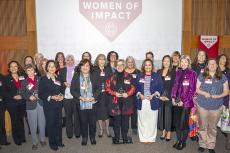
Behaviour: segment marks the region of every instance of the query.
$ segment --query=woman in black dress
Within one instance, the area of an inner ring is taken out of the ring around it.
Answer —
[[[224,54],[222,54],[218,56],[217,59],[217,63],[222,73],[223,74],[227,77],[229,86],[230,89],[230,69],[228,68],[228,64],[229,65],[227,56]],[[230,133],[226,133],[227,138],[226,139],[225,149],[228,150],[230,150]],[[229,104],[230,106],[229,100],[229,96],[226,96],[224,99],[224,105],[227,109],[228,108],[230,107]]]
[[[179,51],[174,51],[172,54],[171,58],[172,62],[171,78],[171,81],[173,85],[176,77],[176,73],[178,69],[180,69],[179,65],[180,63],[180,59],[181,55]],[[172,109],[172,115],[173,113],[172,118],[172,131],[175,131],[175,129],[177,125],[175,125],[175,120],[174,118],[175,114],[178,110],[177,111],[178,107],[173,106]]]
[[[193,99],[194,99],[194,106],[191,110],[190,118],[188,119],[190,120],[189,127],[190,125],[189,137],[190,137],[192,141],[197,141],[199,140],[198,135],[198,117],[196,111],[196,102],[197,96],[195,95]],[[203,74],[206,66],[207,65],[208,57],[207,53],[205,51],[199,50],[201,51],[198,51],[194,60],[191,66],[194,71],[196,72],[197,76],[199,76],[199,74]]]
[[[162,77],[163,82],[164,80],[164,90],[162,95],[160,98],[161,102],[161,106],[159,110],[158,119],[158,128],[163,131],[161,136],[160,138],[161,140],[166,139],[166,141],[170,141],[171,137],[172,118],[172,109],[171,92],[172,88],[171,73],[171,59],[169,55],[167,55],[163,57],[162,62],[162,67],[158,72]]]
[[[132,75],[133,84],[134,82],[135,84],[137,76],[140,72],[141,71],[137,69],[136,65],[135,60],[132,56],[128,56],[126,59],[126,67],[125,71],[131,75]],[[131,116],[131,123],[132,133],[135,135],[137,135],[137,111],[136,107],[134,107],[134,111],[132,115]],[[136,94],[135,94],[131,97],[133,97],[133,106],[135,106],[136,98]]]
[[[196,73],[198,77],[200,73],[203,73],[207,63],[208,57],[206,52],[201,50],[200,52],[199,50],[195,58],[193,63],[192,64],[192,68]]]
[[[46,119],[46,124],[48,132],[49,145],[52,150],[58,150],[58,147],[64,147],[64,145],[62,142],[62,102],[64,98],[63,93],[64,95],[63,86],[61,83],[60,78],[55,74],[56,70],[55,61],[53,60],[48,60],[46,66],[46,68],[47,74],[41,78],[40,83],[38,95],[40,99],[42,99],[44,103],[44,106],[43,106]]]
[[[105,129],[108,137],[111,137],[109,129],[109,116],[108,105],[107,100],[108,102],[108,97],[105,91],[105,82],[107,78],[108,78],[110,74],[109,70],[105,68],[106,66],[106,58],[104,54],[99,54],[96,59],[95,61],[95,65],[94,74],[99,80],[98,79],[100,90],[100,94],[98,98],[97,111],[97,119],[99,126],[99,135],[97,136],[102,137],[103,135],[103,124],[105,124]]]

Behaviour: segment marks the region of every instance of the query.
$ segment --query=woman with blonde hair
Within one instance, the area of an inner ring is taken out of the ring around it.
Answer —
[[[94,75],[99,79],[98,81],[100,89],[100,93],[98,98],[97,111],[97,119],[99,126],[99,132],[98,136],[101,137],[103,136],[103,124],[105,124],[105,130],[107,134],[107,137],[111,137],[111,135],[109,129],[109,119],[108,102],[108,96],[105,91],[105,82],[108,78],[110,74],[109,68],[108,70],[106,67],[107,62],[106,60],[106,56],[103,54],[99,54],[96,58],[95,62]]]
[[[171,97],[172,97],[172,104],[175,106],[174,111],[174,120],[176,127],[177,142],[172,146],[178,150],[182,150],[184,148],[185,148],[189,130],[189,117],[191,109],[194,105],[193,100],[193,96],[195,95],[196,89],[196,81],[197,75],[196,77],[196,72],[191,69],[191,60],[189,56],[183,55],[180,60],[180,65],[181,69],[178,69],[176,73],[176,77],[173,85]]]
[[[132,77],[133,82],[136,82],[137,75],[140,73],[140,69],[139,71],[136,66],[135,60],[132,56],[128,56],[126,59],[126,66],[125,71],[133,76]],[[134,107],[134,111],[132,115],[131,116],[131,123],[132,133],[136,135],[137,133],[137,111],[136,107]],[[133,105],[135,106],[136,97],[134,93],[133,98]]]

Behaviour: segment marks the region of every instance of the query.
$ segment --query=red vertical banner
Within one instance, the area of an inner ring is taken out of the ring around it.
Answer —
[[[217,36],[209,36],[201,35],[199,39],[199,49],[205,51],[208,55],[209,58],[216,58],[218,55],[219,41],[219,37]]]

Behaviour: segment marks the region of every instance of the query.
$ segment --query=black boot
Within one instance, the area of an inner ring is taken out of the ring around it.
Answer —
[[[181,141],[182,142],[179,142],[176,148],[177,150],[181,150],[185,148],[186,147],[186,143]]]
[[[112,140],[113,140],[113,144],[119,144],[119,137],[113,137]]]
[[[179,141],[177,141],[173,146],[173,148],[177,148],[177,147],[179,143]]]
[[[87,138],[83,137],[82,140],[81,144],[82,146],[86,146],[87,144]]]
[[[90,138],[91,143],[92,145],[96,145],[96,142],[95,137],[93,138],[94,137]]]

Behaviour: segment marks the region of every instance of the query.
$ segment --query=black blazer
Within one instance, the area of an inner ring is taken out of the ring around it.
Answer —
[[[20,90],[22,91],[20,92],[25,100],[26,100],[26,109],[28,110],[32,110],[36,108],[37,106],[37,101],[42,107],[43,105],[43,101],[40,99],[39,98],[36,102],[34,101],[30,101],[29,98],[31,96],[34,94],[38,94],[38,90],[40,82],[40,77],[38,76],[36,76],[36,90],[34,91],[33,89],[29,89],[28,86],[28,81],[26,79],[22,81],[21,88]]]
[[[106,80],[110,77],[111,73],[111,71],[109,69],[105,68],[104,67],[104,72],[105,76],[103,77],[104,76],[99,76],[101,75],[101,71],[98,67],[94,67],[93,75],[96,79],[97,77],[97,81],[99,85],[100,91],[101,93],[102,88],[102,84],[103,82],[105,87]]]
[[[75,73],[72,80],[71,85],[70,91],[77,103],[80,103],[80,99],[79,101],[80,95],[80,73]],[[94,73],[91,73],[90,76],[90,80],[92,85],[93,97],[97,100],[100,93],[99,82],[98,84],[98,79]]]
[[[3,80],[4,78],[2,74],[0,74],[0,99],[3,100],[3,94],[4,96],[3,89]]]
[[[41,78],[38,90],[38,97],[43,100],[44,104],[45,107],[47,104],[54,105],[62,105],[62,103],[61,102],[57,102],[54,100],[50,99],[50,102],[48,99],[49,96],[59,95],[60,94],[64,94],[63,89],[63,84],[61,82],[59,77],[56,77],[55,80],[60,84],[55,84],[55,82],[47,75],[46,75],[42,77]]]
[[[114,73],[110,64],[109,62],[108,65],[105,67],[106,69],[110,74],[110,76]]]
[[[2,74],[0,74],[0,109],[3,109],[1,108],[2,106],[4,110],[5,108],[4,98],[3,95],[4,97],[3,88],[3,83],[4,79],[3,81],[4,78]]]
[[[17,90],[17,89],[13,81],[13,78],[11,74],[7,74],[3,82],[4,94],[5,101],[7,106],[17,106],[15,105],[25,104],[25,100],[23,99],[19,100],[15,100],[13,97],[17,95],[21,95],[20,90]],[[20,83],[22,84],[22,81],[26,79],[25,78],[24,76],[19,76],[23,79],[20,79]]]

